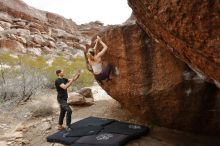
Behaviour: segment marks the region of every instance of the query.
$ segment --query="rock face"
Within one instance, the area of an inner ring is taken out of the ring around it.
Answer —
[[[183,61],[187,63],[192,69],[202,76],[207,80],[215,83],[220,88],[220,42],[219,38],[220,30],[220,21],[219,12],[220,4],[218,0],[211,1],[209,0],[205,0],[201,2],[201,0],[183,0],[185,1],[175,0],[170,1],[162,0],[151,1],[149,0],[128,0],[130,6],[133,10],[133,12],[137,19],[139,25],[149,34],[160,42],[160,44],[163,44],[164,48],[168,48],[169,50]]]
[[[112,76],[112,81],[104,82],[103,88],[108,94],[121,103],[121,105],[130,111],[134,115],[139,116],[152,122],[163,126],[193,131],[214,132],[220,133],[220,120],[219,111],[220,107],[217,101],[220,101],[219,91],[214,84],[207,83],[195,73],[183,62],[175,57],[173,54],[163,47],[160,42],[148,35],[135,23],[126,23],[125,25],[115,26],[110,26],[98,34],[108,46],[108,50],[103,59],[103,60],[111,63],[119,69],[119,76]],[[102,47],[98,44],[98,51]]]

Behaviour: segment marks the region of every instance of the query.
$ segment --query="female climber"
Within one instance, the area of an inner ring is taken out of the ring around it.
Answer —
[[[103,82],[101,81],[105,80],[107,81],[111,80],[109,76],[113,70],[113,66],[110,64],[105,64],[103,63],[101,58],[106,52],[108,48],[106,44],[103,42],[99,36],[98,35],[96,41],[95,39],[95,44],[94,48],[92,48],[88,49],[87,56],[89,65],[90,65],[94,74],[96,80],[102,85],[103,85]],[[101,51],[97,53],[96,49],[99,42],[102,46],[103,47]]]

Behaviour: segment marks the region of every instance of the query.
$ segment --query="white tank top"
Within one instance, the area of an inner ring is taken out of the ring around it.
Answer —
[[[102,71],[102,64],[101,63],[97,63],[99,64],[92,65],[92,67],[94,74],[100,74]]]

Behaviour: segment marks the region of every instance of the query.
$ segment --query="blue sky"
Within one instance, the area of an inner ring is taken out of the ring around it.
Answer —
[[[102,22],[106,25],[107,24],[120,24],[127,20],[131,14],[132,10],[130,8],[127,3],[127,0],[23,0],[23,1],[32,6],[38,9],[39,9],[56,13],[61,15],[67,18],[70,18],[78,24],[80,24],[98,20]]]

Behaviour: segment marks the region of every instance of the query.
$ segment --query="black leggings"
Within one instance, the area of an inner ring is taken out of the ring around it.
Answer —
[[[71,123],[71,119],[72,111],[68,104],[67,105],[67,100],[61,99],[58,98],[58,102],[60,105],[60,110],[59,121],[59,125],[62,125],[63,123],[64,118],[67,111],[66,120],[66,125],[69,127]]]
[[[113,65],[112,64],[108,64],[105,68],[104,67],[101,73],[96,75],[95,73],[95,79],[100,82],[103,83],[100,81],[107,79],[109,79],[110,74],[113,70]]]

